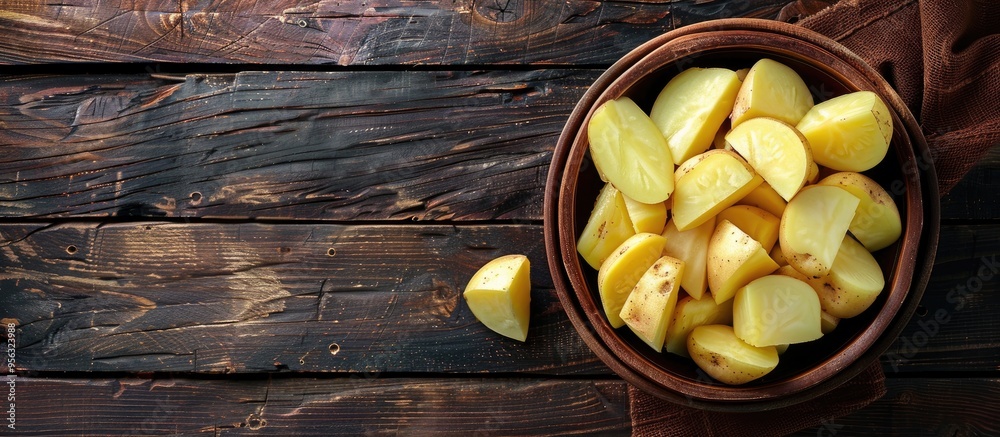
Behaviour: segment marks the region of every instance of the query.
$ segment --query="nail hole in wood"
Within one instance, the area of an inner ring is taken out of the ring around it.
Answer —
[[[327,255],[331,257],[335,256],[336,254],[336,249],[334,248],[329,248],[327,252]]]
[[[74,245],[69,245],[68,247],[67,245],[66,252],[69,254],[75,254],[78,250],[76,246]]]
[[[199,192],[194,192],[190,194],[191,200],[191,201],[195,203],[200,202],[202,198],[202,194]]]
[[[340,350],[340,346],[336,343],[331,343],[329,347],[330,352],[332,355],[336,355],[339,351]]]
[[[247,427],[252,430],[257,430],[262,428],[266,426],[267,424],[266,420],[260,417],[256,414],[252,414],[247,418],[246,423]]]

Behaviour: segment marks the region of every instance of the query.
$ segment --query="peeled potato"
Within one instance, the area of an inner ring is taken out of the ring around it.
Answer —
[[[704,325],[694,329],[688,337],[688,352],[698,366],[710,376],[724,383],[735,385],[743,384],[764,376],[776,367],[778,363],[778,355],[775,346],[759,347],[752,346],[742,341],[736,336],[732,327],[723,325]]]
[[[797,270],[808,276],[817,278],[825,276],[829,272],[860,201],[856,197],[840,187],[820,185],[811,185],[804,188],[788,204],[782,217],[779,232],[779,242],[786,260]]]
[[[726,301],[721,304],[716,304],[714,300],[710,298],[697,299],[691,296],[686,296],[676,303],[672,320],[667,329],[665,343],[665,349],[669,352],[689,358],[687,347],[687,338],[691,331],[698,326],[715,324],[732,325],[733,303],[732,299]]]
[[[722,210],[734,204],[763,181],[750,166],[734,152],[722,150],[711,150],[692,158],[678,169],[678,177],[672,202],[673,219],[678,229],[682,231],[697,227]]]
[[[724,68],[689,68],[671,79],[658,95],[650,112],[650,117],[660,130],[667,143],[676,162],[682,162],[708,149],[711,145],[715,134],[729,114],[740,86],[740,82],[735,72]]]
[[[809,142],[812,148],[815,160],[818,164],[839,171],[864,171],[870,169],[882,161],[886,154],[891,140],[893,127],[890,112],[884,103],[875,93],[868,91],[859,91],[833,98],[813,106],[797,124],[797,128]]]
[[[808,141],[792,126],[774,118],[760,117],[747,120],[735,127],[727,134],[725,139],[784,200],[790,200],[807,182],[815,166]],[[818,167],[814,169],[818,172]]]
[[[625,325],[624,321],[620,316],[621,310],[630,293],[644,273],[655,261],[661,257],[665,241],[663,237],[657,234],[643,233],[634,235],[621,244],[607,259],[601,266],[598,273],[597,283],[602,305],[611,326],[617,328]]]
[[[620,245],[635,233],[633,225],[628,215],[627,207],[622,195],[612,184],[608,183],[601,189],[587,223],[577,242],[577,250],[587,263],[595,269],[599,269],[607,257]]]
[[[588,134],[591,156],[596,167],[614,186],[627,196],[637,201],[652,204],[665,201],[671,194],[674,188],[673,170],[675,164],[668,145],[659,130],[643,110],[626,96],[603,103],[592,115],[588,125]]]
[[[502,335],[522,342],[526,340],[530,315],[530,262],[524,255],[506,255],[490,261],[477,271],[467,284],[463,296],[476,318],[490,329]]]
[[[818,282],[815,287],[820,299],[823,309],[831,315],[840,318],[848,318],[856,316],[863,312],[874,302],[885,286],[884,276],[880,267],[874,257],[859,243],[849,236],[845,236],[841,244],[829,275]]]
[[[752,239],[749,235],[727,220],[722,220],[718,224],[709,243],[708,252],[707,271],[709,287],[714,301],[720,304],[732,298],[738,289],[753,280],[768,274],[778,269],[777,265],[769,256],[758,241]]]
[[[653,204],[648,204],[636,201],[624,195],[624,200],[630,220],[636,233],[662,233],[667,217],[667,208],[664,202],[660,202]]]
[[[813,105],[813,98],[806,84],[794,70],[776,61],[765,58],[756,62],[744,78],[730,117],[733,128],[747,120],[758,117],[769,117],[774,118],[795,126]]]
[[[864,175],[854,172],[840,172],[828,176],[819,182],[820,185],[833,185],[838,186],[848,191],[860,200],[855,216],[849,227],[850,233],[870,251],[875,251],[886,247],[897,241],[902,232],[902,227],[900,215],[896,205],[886,190],[873,180]]]
[[[739,290],[734,298],[733,317],[733,325],[736,336],[748,344],[760,347],[808,342],[822,337],[821,320],[821,305],[816,293],[810,285],[798,279],[782,275],[769,275],[754,280]]]
[[[748,205],[754,206],[763,209],[780,218],[787,203],[766,181],[758,186],[737,202],[737,204]]]
[[[780,218],[762,209],[756,207],[745,205],[735,205],[720,212],[716,219],[720,221],[728,220],[761,244],[764,250],[770,252],[777,241],[780,224]]]
[[[667,330],[672,318],[680,289],[680,279],[684,269],[683,261],[667,256],[663,256],[656,261],[643,275],[630,293],[619,315],[628,327],[641,339],[651,347],[658,352],[662,350]]]
[[[661,235],[666,239],[663,254],[685,261],[685,265],[681,281],[681,286],[687,294],[697,299],[701,298],[707,289],[707,253],[709,241],[715,228],[715,219],[714,216],[700,226],[684,231],[678,231],[672,220],[667,223]]]

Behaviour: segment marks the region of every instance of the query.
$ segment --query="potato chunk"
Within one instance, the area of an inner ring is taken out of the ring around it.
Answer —
[[[864,171],[870,169],[882,161],[886,154],[891,140],[893,127],[890,113],[887,107],[875,93],[868,91],[860,91],[836,97],[816,105],[798,122],[797,127],[812,147],[815,161],[820,165],[839,171]]]
[[[715,218],[713,217],[697,227],[684,231],[678,231],[672,219],[667,223],[662,234],[666,241],[663,254],[683,260],[685,265],[681,281],[681,286],[687,294],[699,300],[707,289],[707,253],[709,241],[715,228]]]
[[[756,207],[745,205],[735,205],[720,212],[716,219],[720,221],[728,220],[761,244],[764,250],[770,252],[777,241],[780,224],[780,218],[762,209]]]
[[[599,269],[607,257],[620,245],[635,233],[633,225],[627,213],[627,208],[622,194],[611,184],[607,182],[600,192],[586,224],[577,242],[577,250],[587,263],[595,269]]]
[[[727,134],[725,139],[784,200],[790,200],[807,182],[814,164],[811,150],[805,138],[792,126],[776,119],[760,117],[748,120],[735,127]]]
[[[636,201],[624,195],[624,200],[630,221],[632,222],[635,233],[640,233],[645,232],[658,234],[662,232],[667,218],[667,208],[665,202],[660,202],[653,204],[648,204]]]
[[[782,217],[779,232],[779,242],[786,261],[797,270],[808,276],[816,278],[822,277],[829,273],[842,241],[855,214],[859,201],[856,197],[840,187],[820,185],[812,185],[802,189],[788,204]]]
[[[474,316],[488,328],[502,335],[522,342],[526,340],[530,316],[530,262],[524,255],[506,255],[490,261],[477,271],[467,284],[463,296]]]
[[[734,204],[762,182],[761,177],[741,158],[735,152],[713,149],[692,158],[678,168],[678,177],[672,202],[673,219],[678,229],[682,231],[697,227],[722,210]]]
[[[666,140],[675,161],[682,162],[708,149],[711,145],[715,134],[729,114],[734,103],[741,83],[734,71],[722,68],[689,68],[671,79],[658,95],[650,112],[650,117],[660,130]]]
[[[806,84],[796,72],[787,66],[771,59],[764,58],[756,62],[744,78],[730,117],[733,128],[745,121],[757,117],[771,117],[792,125],[796,125],[813,105],[813,98]]]
[[[822,337],[821,320],[821,306],[816,293],[810,285],[798,279],[782,275],[769,275],[754,280],[739,290],[734,298],[733,317],[733,324],[736,336],[748,344],[760,347],[808,342]]]
[[[694,329],[688,337],[688,352],[698,366],[710,376],[726,384],[739,385],[758,379],[773,370],[778,365],[778,355],[775,346],[757,347],[745,343],[736,336],[732,327],[723,325],[704,325]]]
[[[733,299],[725,301],[721,304],[716,304],[714,300],[710,298],[697,299],[691,296],[686,296],[676,303],[672,320],[668,327],[666,334],[665,347],[666,351],[686,357],[690,357],[687,348],[687,338],[691,331],[698,326],[715,324],[732,325]]]
[[[603,308],[611,326],[617,328],[624,326],[625,322],[620,316],[621,310],[630,293],[644,273],[655,261],[661,257],[665,241],[663,237],[657,234],[643,233],[634,235],[621,244],[600,267],[597,280],[599,294],[601,298]]]
[[[778,269],[778,265],[771,259],[760,243],[752,238],[738,227],[727,220],[722,220],[718,224],[709,243],[708,250],[707,271],[709,287],[714,301],[720,304],[732,298],[738,289],[755,279],[768,274]]]
[[[742,199],[736,203],[740,205],[748,205],[757,207],[763,209],[780,218],[787,203],[766,181],[759,185]]]
[[[674,190],[673,172],[675,163],[665,140],[659,130],[643,110],[626,96],[603,103],[593,114],[588,124],[589,149],[595,166],[614,186],[627,196],[637,201],[652,204],[665,201]]]
[[[837,254],[831,270],[828,276],[817,280],[814,286],[820,299],[822,308],[831,315],[840,318],[849,318],[859,315],[872,305],[885,286],[885,280],[882,271],[875,258],[858,242],[849,236],[845,236]]]
[[[630,293],[619,315],[634,333],[657,352],[662,350],[667,330],[672,318],[680,289],[680,279],[684,269],[683,261],[667,256],[663,256],[656,261],[643,275]]]
[[[900,215],[896,205],[887,191],[876,182],[864,175],[854,172],[840,172],[831,175],[820,181],[819,185],[833,185],[838,186],[848,191],[860,200],[855,216],[849,227],[850,233],[870,251],[875,251],[886,247],[898,240],[902,232],[902,225]]]

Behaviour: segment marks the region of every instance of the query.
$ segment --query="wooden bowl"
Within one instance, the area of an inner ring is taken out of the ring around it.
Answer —
[[[576,330],[597,356],[626,381],[657,397],[685,405],[717,411],[762,411],[809,400],[845,382],[876,361],[904,328],[920,299],[930,273],[938,236],[938,194],[932,159],[920,129],[904,103],[879,74],[845,47],[816,33],[785,23],[752,19],[731,19],[707,22],[671,31],[635,49],[609,68],[584,95],[569,118],[556,146],[547,181],[544,212],[547,257],[560,300]],[[812,343],[793,346],[781,358],[777,368],[761,379],[741,386],[728,386],[705,377],[691,360],[665,352],[656,353],[626,328],[612,329],[603,313],[596,285],[596,272],[578,256],[576,245],[602,183],[589,159],[586,125],[593,110],[607,100],[628,95],[647,111],[661,88],[677,73],[691,67],[746,68],[765,56],[796,69],[820,100],[853,91],[868,90],[878,93],[893,112],[894,131],[889,154],[880,165],[866,173],[893,194],[903,220],[903,235],[897,243],[875,254],[886,275],[886,288],[870,309],[855,318],[843,320],[833,332]]]

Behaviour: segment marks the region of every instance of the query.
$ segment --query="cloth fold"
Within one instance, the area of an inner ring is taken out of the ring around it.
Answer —
[[[843,0],[801,20],[797,24],[827,36],[849,48],[879,72],[897,92],[919,122],[927,139],[938,177],[940,194],[945,194],[993,147],[1000,144],[1000,30],[995,26],[1000,20],[1000,2],[993,0]],[[707,412],[663,401],[630,386],[629,395],[634,436],[706,436],[748,435],[759,436],[784,435],[811,427],[834,424],[837,418],[862,408],[885,394],[885,376],[880,364],[876,363],[846,383],[811,401],[763,413],[729,413]],[[801,0],[789,5],[796,9],[807,3],[816,4],[817,0]]]

